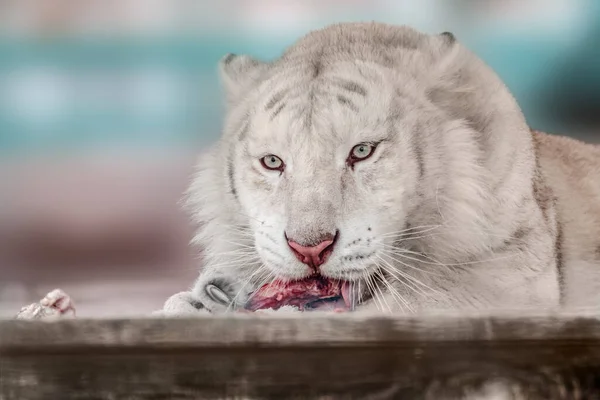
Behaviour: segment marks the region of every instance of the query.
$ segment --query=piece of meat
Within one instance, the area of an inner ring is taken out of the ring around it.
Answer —
[[[75,317],[75,309],[72,301],[69,295],[59,289],[55,289],[47,294],[40,302],[31,304],[28,306],[22,308],[16,316],[17,319],[49,319],[63,317]]]
[[[318,276],[314,276],[301,280],[286,282],[278,280],[263,286],[250,295],[250,299],[246,305],[246,309],[253,311],[265,309],[271,309],[276,310],[284,306],[292,306],[297,308],[301,311],[307,311],[317,309],[331,309],[332,311],[351,310],[351,303],[349,297],[349,290],[350,286],[349,282],[330,279]]]

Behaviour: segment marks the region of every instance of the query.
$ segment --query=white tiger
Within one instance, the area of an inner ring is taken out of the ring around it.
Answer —
[[[449,33],[428,36],[406,27],[373,23],[336,24],[306,35],[271,64],[243,56],[228,55],[221,61],[221,73],[229,104],[222,140],[204,156],[188,193],[188,207],[200,226],[194,241],[205,250],[205,265],[190,295],[210,310],[221,310],[232,299],[240,306],[251,288],[274,279],[295,280],[317,273],[331,279],[360,282],[354,298],[362,306],[396,313],[435,310],[482,310],[504,308],[546,308],[600,304],[600,147],[530,130],[519,107],[501,80]]]
[[[330,26],[306,35],[270,64],[245,56],[227,55],[219,64],[228,104],[222,139],[204,154],[187,195],[187,205],[199,227],[193,242],[203,248],[204,266],[192,290],[171,297],[165,307],[166,312],[185,309],[190,312],[202,309],[217,312],[245,306],[249,292],[274,279],[293,282],[317,274],[325,279],[352,283],[352,301],[358,309],[402,313],[452,310],[539,309],[600,304],[600,148],[573,140],[531,131],[516,101],[498,77],[449,33],[426,35],[409,28],[375,23],[347,23]]]

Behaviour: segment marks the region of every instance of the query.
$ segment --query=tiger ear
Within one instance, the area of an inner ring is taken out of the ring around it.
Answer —
[[[452,45],[456,43],[457,41],[456,36],[451,32],[445,31],[447,32],[444,32],[439,35],[448,45]]]
[[[246,55],[238,55],[229,53],[219,61],[219,71],[222,83],[229,103],[235,103],[245,94],[248,89],[259,81],[262,74],[266,69],[268,64]]]

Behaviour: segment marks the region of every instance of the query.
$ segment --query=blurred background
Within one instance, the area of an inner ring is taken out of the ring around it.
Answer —
[[[79,316],[95,317],[140,315],[159,308],[170,294],[188,289],[198,272],[198,256],[187,246],[192,234],[186,217],[177,204],[188,182],[197,153],[219,137],[223,102],[216,70],[217,61],[227,52],[247,53],[266,60],[276,58],[285,48],[308,31],[334,22],[371,20],[410,25],[428,33],[451,31],[498,72],[518,99],[532,128],[600,142],[600,0],[329,0],[0,0],[0,316],[11,317],[24,305],[37,300],[56,286],[68,291],[75,300]]]

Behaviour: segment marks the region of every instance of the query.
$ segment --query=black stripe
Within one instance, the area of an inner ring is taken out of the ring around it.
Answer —
[[[339,103],[348,107],[354,111],[354,112],[358,112],[358,108],[350,99],[346,97],[341,95],[337,95],[337,99]]]
[[[535,159],[535,167],[532,179],[532,185],[533,197],[542,213],[545,221],[549,222],[548,209],[553,205],[554,199],[554,194],[552,190],[545,182],[541,170],[540,160],[538,155],[539,143],[534,135],[532,131],[530,131],[534,147]]]
[[[558,278],[559,292],[560,297],[559,298],[560,305],[564,305],[565,297],[565,284],[564,263],[562,250],[563,236],[563,230],[562,225],[557,219],[556,226],[557,231],[555,241],[555,255],[557,274]]]
[[[268,111],[275,107],[283,98],[288,92],[290,90],[286,89],[280,91],[273,95],[273,96],[266,105],[264,111]]]
[[[339,87],[340,87],[350,92],[360,95],[364,97],[367,96],[367,90],[363,87],[357,83],[352,81],[340,79],[338,79],[332,83]]]
[[[230,192],[236,200],[240,201],[239,200],[237,193],[237,191],[235,185],[235,178],[234,180],[235,173],[234,168],[233,159],[231,156],[228,161],[228,176],[229,180]]]
[[[515,247],[521,251],[525,251],[526,243],[524,239],[530,236],[534,231],[532,227],[521,225],[514,232],[511,236],[505,239],[501,245],[493,248],[492,251],[495,253],[500,253],[508,250],[513,247]]]
[[[521,226],[516,230],[512,236],[513,239],[521,240],[531,232],[531,228],[529,227],[525,227]]]
[[[283,103],[271,114],[270,119],[272,121],[279,115],[282,110],[286,107],[286,103]]]
[[[423,152],[420,134],[420,130],[416,130],[413,135],[413,148],[417,164],[419,179],[423,178],[425,173],[425,165]]]
[[[543,179],[539,170],[534,172],[533,183],[533,195],[536,202],[546,222],[550,221],[549,220],[549,215],[548,214],[552,206],[554,199],[554,195],[552,189],[543,182]]]
[[[322,59],[322,52],[317,56],[317,60],[314,61],[312,67],[313,65],[313,78],[317,78],[320,74],[322,72],[322,68],[323,68],[321,57]]]

